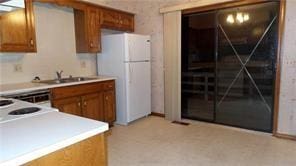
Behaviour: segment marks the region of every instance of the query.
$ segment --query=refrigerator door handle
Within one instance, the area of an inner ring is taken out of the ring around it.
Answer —
[[[128,50],[128,61],[131,61],[132,54],[131,53],[131,46],[130,45],[131,43],[129,41]]]
[[[130,62],[129,64],[129,84],[133,83],[132,82],[132,70]]]

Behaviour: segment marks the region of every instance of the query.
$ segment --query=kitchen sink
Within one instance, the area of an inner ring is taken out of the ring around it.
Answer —
[[[58,79],[50,80],[43,80],[39,81],[39,83],[52,84],[59,84],[64,83],[79,82],[84,81],[97,79],[98,78],[86,77],[71,77],[67,78]]]

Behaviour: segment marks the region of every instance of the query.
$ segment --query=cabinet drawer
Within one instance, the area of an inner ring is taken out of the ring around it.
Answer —
[[[87,94],[95,92],[103,91],[105,87],[105,82],[99,82],[95,83],[90,83],[78,85],[76,85],[64,87],[55,88],[51,89],[51,93],[52,99],[57,99],[70,97],[74,96],[78,96]]]
[[[115,82],[113,81],[107,81],[109,82],[105,82],[104,86],[104,90],[114,90],[115,86]]]
[[[102,27],[106,28],[117,29],[119,28],[119,14],[116,12],[112,10],[104,9],[101,12],[101,22],[100,22]]]
[[[134,31],[134,15],[125,13],[123,12],[113,10],[109,9],[102,9],[101,12],[101,22],[100,20],[101,27],[109,29],[112,29],[126,31]]]
[[[122,29],[126,31],[134,31],[134,16],[132,15],[122,13],[121,15],[120,13],[120,19],[119,21],[121,29]]]

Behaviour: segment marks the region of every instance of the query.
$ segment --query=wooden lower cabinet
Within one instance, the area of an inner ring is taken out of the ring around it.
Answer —
[[[57,151],[27,163],[23,165],[25,166],[57,166],[61,165],[68,166],[107,166],[107,151],[105,134],[104,133],[89,138],[80,142],[77,143],[69,146]]]
[[[88,118],[100,121],[108,122],[112,126],[116,119],[116,111],[115,104],[116,106],[115,93],[115,81],[105,81],[103,82],[91,83],[72,86],[69,86],[51,89],[52,99],[52,105],[60,111],[63,112]]]
[[[104,117],[105,117],[104,121],[109,122],[107,123],[112,124],[116,119],[115,120],[116,115],[115,110],[115,92],[113,91],[105,91],[104,94],[104,108],[105,106]]]
[[[71,97],[62,99],[57,100],[53,100],[52,103],[52,105],[60,111],[65,113],[74,114],[72,115],[82,116],[81,106],[81,102],[80,97]]]
[[[83,117],[84,117],[101,121],[104,121],[104,108],[103,97],[103,93],[93,93],[95,94],[91,94],[83,96],[81,98],[83,104],[82,109],[82,113]]]

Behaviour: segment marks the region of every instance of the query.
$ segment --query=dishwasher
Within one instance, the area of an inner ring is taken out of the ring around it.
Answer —
[[[12,98],[28,102],[43,106],[50,107],[51,107],[50,96],[50,92],[47,88],[46,90],[39,90],[27,92],[20,93],[9,95],[5,95],[1,97],[9,98]]]

